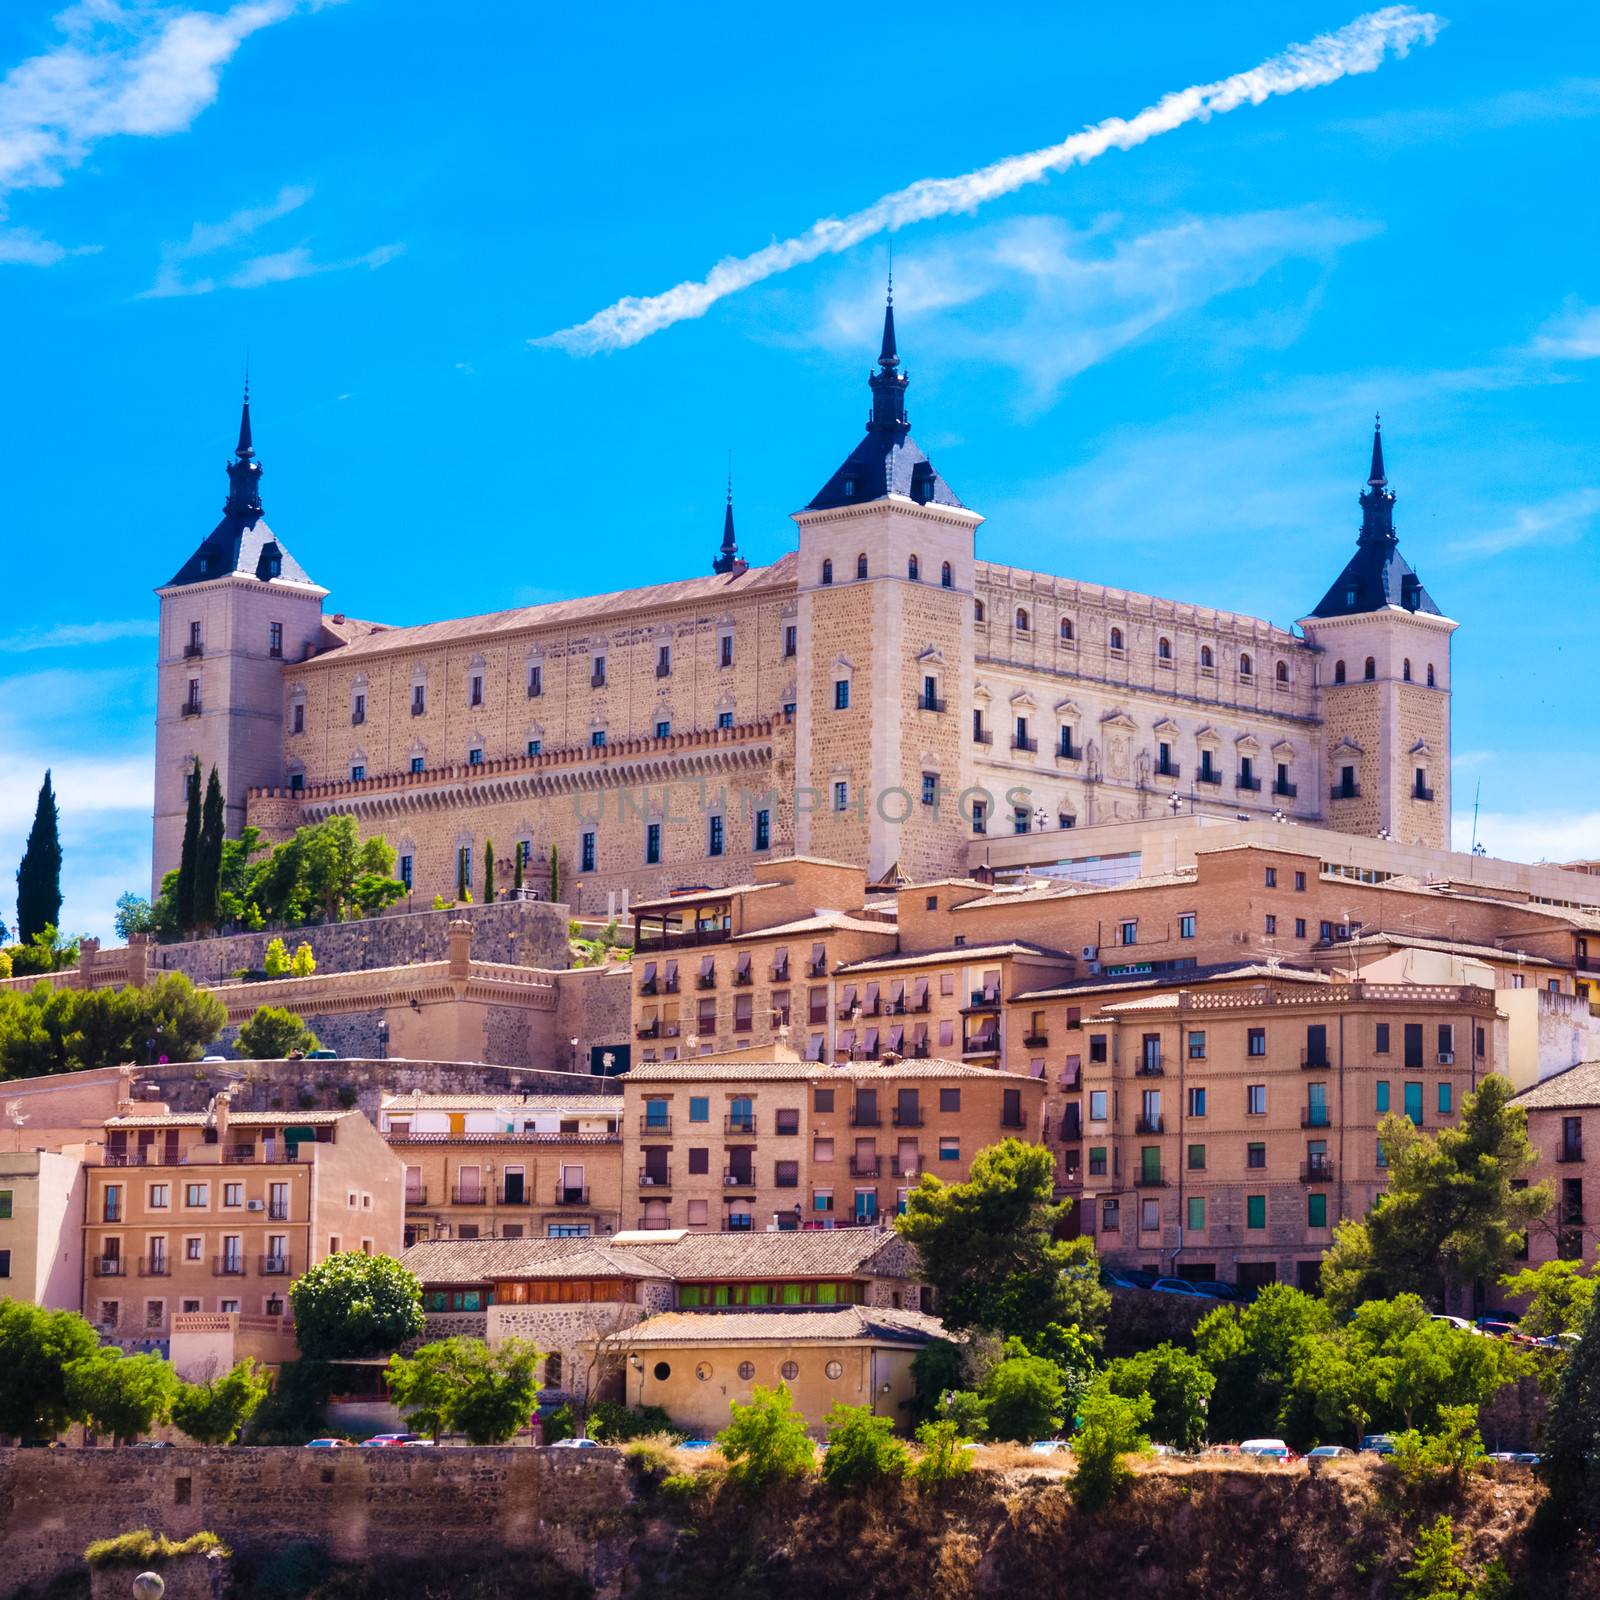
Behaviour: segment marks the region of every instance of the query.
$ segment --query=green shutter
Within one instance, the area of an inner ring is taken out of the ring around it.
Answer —
[[[1203,1197],[1191,1196],[1187,1202],[1187,1226],[1189,1231],[1194,1232],[1204,1231],[1205,1225],[1205,1201]]]
[[[1308,1195],[1307,1225],[1311,1228],[1321,1229],[1327,1227],[1327,1195],[1322,1193],[1313,1193]]]
[[[1266,1225],[1266,1195],[1248,1195],[1247,1200],[1247,1228],[1254,1230],[1264,1229]]]

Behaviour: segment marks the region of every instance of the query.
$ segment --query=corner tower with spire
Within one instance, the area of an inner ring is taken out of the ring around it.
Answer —
[[[1299,625],[1318,650],[1317,672],[1322,698],[1325,814],[1331,827],[1446,848],[1450,842],[1450,639],[1458,624],[1445,617],[1400,549],[1393,516],[1396,498],[1386,473],[1381,418],[1374,425],[1369,477],[1359,497],[1362,519],[1354,553],[1316,607]]]
[[[967,775],[974,649],[974,534],[983,518],[963,505],[911,436],[906,400],[909,381],[898,352],[891,281],[876,371],[868,375],[871,407],[864,435],[810,502],[798,513],[795,837],[797,852],[866,863],[871,880],[931,878],[944,872],[965,846],[972,820],[960,813]]]
[[[153,859],[153,889],[179,860],[190,773],[197,756],[204,772],[215,766],[224,792],[228,834],[236,835],[244,822],[247,789],[284,782],[285,665],[302,659],[322,641],[321,607],[325,594],[286,550],[265,521],[260,488],[263,469],[255,451],[247,380],[234,455],[225,468],[228,486],[220,521],[157,594],[160,600]]]

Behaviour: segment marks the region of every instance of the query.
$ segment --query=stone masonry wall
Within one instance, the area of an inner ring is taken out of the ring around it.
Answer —
[[[621,1454],[515,1448],[329,1452],[238,1446],[161,1450],[0,1450],[0,1596],[11,1596],[81,1568],[82,1551],[90,1541],[144,1526],[178,1539],[208,1528],[242,1555],[267,1552],[297,1538],[319,1542],[335,1559],[353,1562],[538,1550],[591,1579],[602,1594],[613,1587],[600,1527],[633,1494]]]
[[[473,959],[560,971],[568,965],[568,907],[543,901],[508,900],[436,911],[392,912],[373,918],[280,931],[290,952],[303,940],[311,944],[319,972],[357,971],[448,959],[448,924],[455,919],[473,923]],[[260,969],[274,930],[158,946],[151,952],[151,970],[180,970],[197,982],[216,983],[240,969]]]

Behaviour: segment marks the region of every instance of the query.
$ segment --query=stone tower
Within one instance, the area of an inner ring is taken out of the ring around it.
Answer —
[[[1318,676],[1323,706],[1326,812],[1330,827],[1373,836],[1385,831],[1399,842],[1450,847],[1450,639],[1458,624],[1443,615],[1399,550],[1393,519],[1394,496],[1385,473],[1381,429],[1375,425],[1369,481],[1361,495],[1362,524],[1355,553],[1317,607],[1300,624],[1307,639],[1319,649]]]
[[[246,390],[234,459],[226,467],[229,484],[222,519],[170,582],[159,589],[158,690],[154,812],[153,887],[178,863],[187,803],[187,784],[196,756],[206,774],[215,764],[224,793],[228,835],[236,835],[243,824],[248,787],[283,781],[283,661],[300,661],[320,641],[323,588],[316,585],[283,547],[264,520],[259,490],[262,469],[253,449],[249,396]]]
[[[799,528],[796,744],[796,849],[800,853],[865,864],[872,882],[897,871],[912,880],[936,877],[957,868],[970,827],[965,729],[970,720],[973,648],[974,531],[983,519],[962,505],[911,437],[904,399],[908,381],[897,352],[891,289],[877,371],[868,377],[873,402],[864,438],[795,520]]]

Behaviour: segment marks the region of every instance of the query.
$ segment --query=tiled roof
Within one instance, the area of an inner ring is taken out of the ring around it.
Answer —
[[[735,936],[735,941],[797,936],[810,933],[822,933],[836,931],[855,931],[894,935],[898,930],[894,921],[870,920],[839,911],[822,910],[807,918],[793,922],[760,929]]]
[[[855,1062],[831,1064],[826,1062],[719,1062],[711,1059],[638,1063],[625,1076],[624,1082],[655,1083],[718,1081],[773,1081],[822,1082],[841,1079],[886,1080],[959,1077],[994,1078],[994,1071],[939,1059],[906,1059],[894,1064]]]
[[[1527,1109],[1579,1109],[1600,1107],[1600,1061],[1590,1061],[1575,1065],[1549,1077],[1514,1097],[1512,1103]]]
[[[1160,974],[1132,974],[1125,976],[1095,976],[1033,991],[1020,992],[1012,996],[1012,1002],[1065,998],[1151,989],[1163,990],[1190,989],[1209,983],[1253,978],[1272,979],[1327,985],[1333,981],[1329,974],[1312,969],[1270,964],[1258,960],[1193,967]]]
[[[753,1310],[666,1312],[645,1319],[605,1341],[615,1347],[773,1343],[784,1345],[864,1341],[919,1345],[946,1336],[940,1320],[915,1311],[852,1305],[832,1307],[776,1308]]]
[[[622,1277],[657,1279],[670,1277],[647,1253],[620,1254],[609,1242],[593,1239],[526,1239],[459,1239],[420,1241],[407,1248],[398,1259],[425,1284],[478,1283],[494,1278]]]
[[[964,902],[951,908],[955,914],[998,906],[1011,907],[1036,901],[1072,896],[1119,894],[1134,889],[1191,884],[1196,881],[1196,868],[1184,867],[1168,872],[1147,874],[1115,884],[1088,883],[1069,879],[1060,879],[1045,883],[1035,881],[1017,886],[999,885],[990,894]]]
[[[612,1244],[611,1249],[628,1256],[638,1254],[666,1268],[679,1280],[703,1278],[826,1277],[857,1274],[870,1268],[874,1276],[920,1278],[922,1265],[914,1248],[890,1228],[840,1228],[779,1232],[720,1233],[687,1231],[667,1242],[651,1242],[646,1235],[627,1235],[629,1242]]]
[[[295,587],[317,588],[313,580],[278,541],[263,518],[246,519],[229,511],[169,582],[169,588],[207,582],[232,574]]]
[[[269,1112],[249,1112],[229,1113],[227,1120],[229,1128],[296,1127],[333,1125],[348,1117],[360,1117],[360,1111]],[[206,1112],[119,1115],[106,1119],[104,1126],[108,1128],[150,1128],[207,1127],[215,1120]]]
[[[1053,960],[1068,961],[1073,959],[1063,952],[1027,942],[1015,941],[1006,943],[978,946],[954,946],[939,950],[872,957],[841,965],[837,970],[840,974],[855,973],[908,966],[932,965],[1021,956],[1034,956]]]
[[[679,907],[712,903],[751,893],[786,886],[776,882],[742,882],[722,887],[699,889],[654,898],[630,901],[629,914],[646,912],[652,915]]]
[[[621,1094],[577,1093],[562,1095],[520,1095],[513,1091],[498,1094],[484,1093],[412,1093],[402,1092],[383,1095],[380,1108],[386,1112],[403,1112],[407,1110],[502,1110],[510,1114],[545,1111],[571,1111],[581,1116],[607,1115],[616,1116],[622,1114]]]
[[[1547,958],[1517,950],[1440,938],[1419,936],[1404,932],[1380,931],[1362,933],[1347,939],[1336,939],[1321,947],[1335,953],[1347,950],[1354,952],[1371,947],[1414,948],[1478,957],[1488,961],[1514,961],[1528,965],[1552,967],[1564,965]]]
[[[697,602],[709,604],[747,591],[788,587],[795,582],[796,553],[790,551],[771,566],[752,567],[742,573],[684,579],[622,591],[587,596],[460,619],[388,629],[359,638],[335,652],[341,660],[399,650],[445,645],[552,626],[610,622],[621,614]]]

